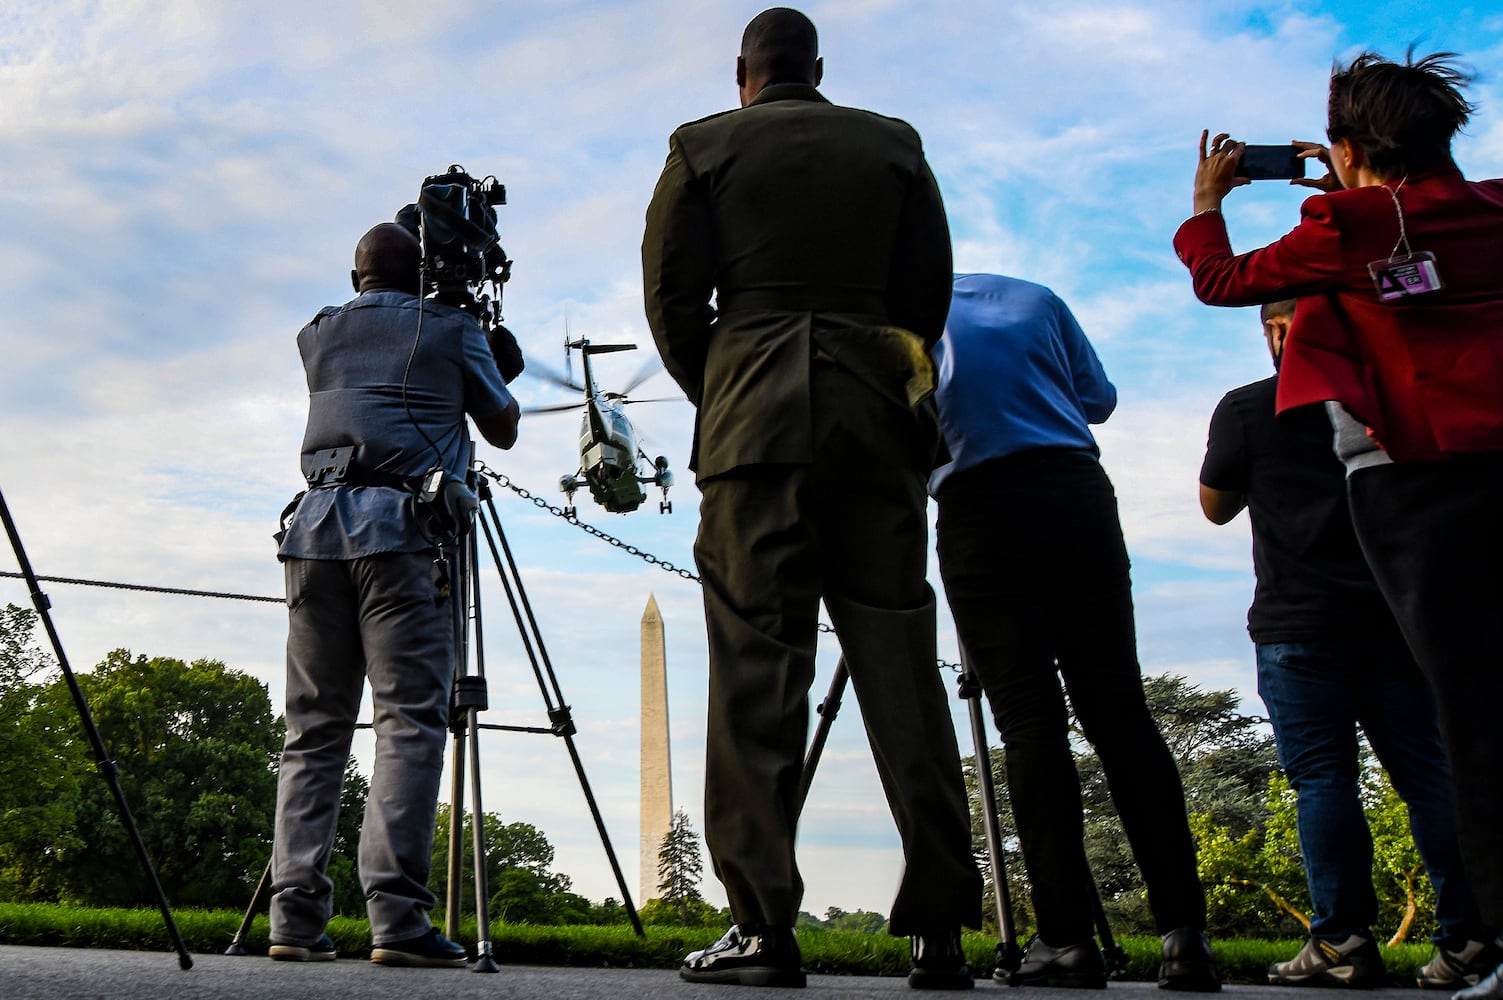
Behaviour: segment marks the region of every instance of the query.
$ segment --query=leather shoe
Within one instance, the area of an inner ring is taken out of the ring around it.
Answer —
[[[955,928],[936,934],[911,936],[912,963],[907,985],[916,989],[955,990],[973,988],[974,980],[962,948],[959,929]]]
[[[741,924],[731,927],[720,940],[706,948],[687,955],[680,969],[680,976],[685,982],[802,988],[807,984],[800,951],[792,929],[786,926]]]
[[[1091,938],[1056,949],[1047,944],[1036,934],[1028,943],[1020,967],[1009,975],[999,968],[994,974],[994,979],[1005,982],[1010,986],[1045,986],[1057,988],[1080,988],[1105,989],[1106,975],[1104,960],[1096,941]]]
[[[1454,993],[1452,1000],[1503,1000],[1503,965],[1500,965],[1475,985]]]
[[[1216,992],[1222,989],[1208,937],[1201,931],[1191,927],[1179,927],[1164,935],[1162,939],[1162,963],[1159,970],[1158,985],[1161,989],[1201,992]]]

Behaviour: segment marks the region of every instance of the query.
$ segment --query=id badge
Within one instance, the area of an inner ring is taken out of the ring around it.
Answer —
[[[1397,300],[1440,290],[1445,286],[1438,272],[1433,252],[1420,251],[1370,263],[1368,267],[1380,300],[1385,302]]]

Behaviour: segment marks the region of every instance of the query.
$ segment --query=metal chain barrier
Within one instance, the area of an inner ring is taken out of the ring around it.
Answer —
[[[509,477],[490,468],[481,462],[476,462],[472,468],[500,486],[510,490],[521,498],[595,537],[600,539],[632,556],[640,558],[649,564],[679,576],[684,579],[699,583],[700,579],[696,574],[631,545],[590,524],[583,522],[560,507],[552,504],[512,481]]]
[[[691,581],[701,583],[698,575],[621,540],[565,511],[562,507],[552,504],[511,480],[511,478],[477,461],[473,466],[474,470],[523,499],[593,536],[600,539],[630,555],[643,559],[647,563]],[[939,668],[959,672],[963,669],[960,664],[942,660],[937,660]],[[818,630],[823,633],[834,635],[835,629],[828,623],[818,622]]]
[[[476,462],[472,468],[496,484],[509,490],[522,499],[618,549],[651,565],[695,583],[702,583],[698,575],[639,548],[579,519],[558,506],[550,503],[481,462]],[[284,604],[285,598],[234,593],[143,585],[63,577],[37,576],[40,581],[155,593]],[[961,664],[938,659],[938,668],[960,673],[963,669]],[[832,635],[836,632],[831,625],[819,621],[818,631]],[[20,578],[20,573],[0,571],[0,578]]]

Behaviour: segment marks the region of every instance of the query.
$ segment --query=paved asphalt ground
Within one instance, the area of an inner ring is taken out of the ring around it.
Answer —
[[[137,1000],[323,1000],[328,997],[361,1000],[461,1000],[484,997],[511,1000],[735,1000],[911,998],[934,995],[909,990],[903,978],[811,976],[807,990],[761,989],[694,985],[681,982],[674,971],[503,966],[497,974],[478,974],[465,970],[379,968],[363,958],[309,964],[274,962],[262,956],[195,955],[192,970],[180,970],[175,953],[165,953],[0,946],[0,998],[11,1000],[75,1000],[80,997]],[[1235,1000],[1334,1000],[1331,990],[1231,985],[1220,994]],[[1080,991],[1031,988],[1012,990],[985,980],[964,996],[984,1000],[988,995],[1017,1000],[1084,1000]],[[1118,1000],[1160,1000],[1191,995],[1162,993],[1151,983],[1112,983],[1106,991]],[[1370,1000],[1419,999],[1415,990],[1384,989],[1363,995]]]

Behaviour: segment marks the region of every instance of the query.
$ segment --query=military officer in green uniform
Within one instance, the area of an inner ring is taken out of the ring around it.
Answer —
[[[681,975],[690,981],[802,986],[805,979],[792,929],[803,895],[794,846],[821,597],[840,640],[879,773],[903,842],[905,869],[890,916],[890,933],[913,938],[912,986],[961,989],[973,983],[958,942],[960,925],[979,926],[982,884],[970,851],[969,812],[944,685],[936,664],[934,596],[925,579],[928,547],[925,484],[938,435],[930,402],[934,371],[926,350],[942,333],[950,299],[951,255],[946,214],[916,131],[903,121],[829,103],[817,89],[823,71],[813,23],[791,8],[772,8],[747,25],[736,67],[742,107],[677,128],[648,212],[642,251],[646,313],[665,366],[697,408],[692,462],[703,497],[695,555],[703,582],[710,650],[705,838],[736,924],[719,943],[687,957]]]

